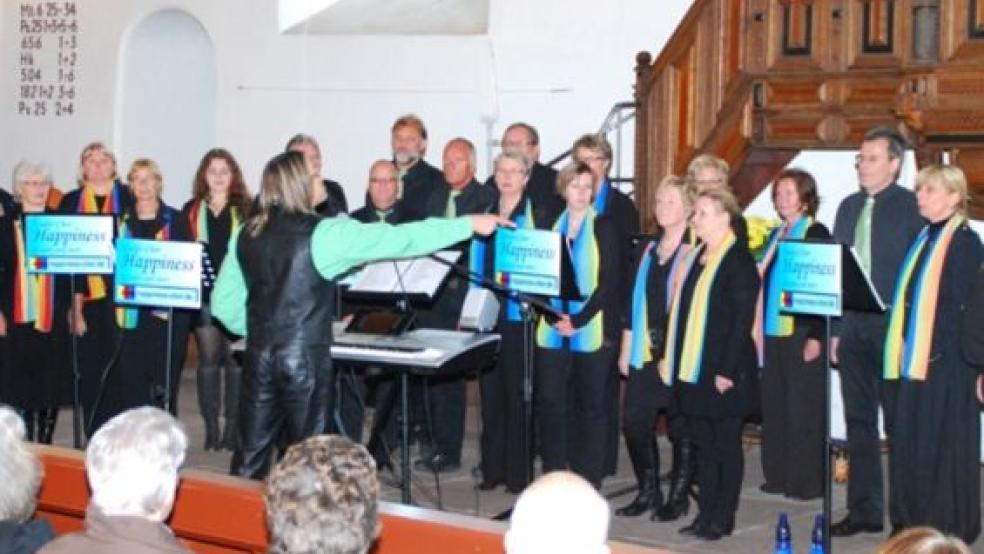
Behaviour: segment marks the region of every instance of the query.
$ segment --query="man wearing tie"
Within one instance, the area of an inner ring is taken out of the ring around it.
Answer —
[[[848,515],[830,529],[833,536],[850,536],[860,532],[879,533],[883,530],[884,500],[878,425],[878,406],[882,405],[886,434],[891,437],[896,393],[892,383],[880,379],[887,322],[886,314],[845,311],[843,317],[835,323],[830,346],[832,363],[839,364],[851,468],[848,486]],[[891,128],[875,128],[866,133],[855,161],[861,190],[845,198],[837,209],[833,235],[838,242],[854,247],[863,266],[883,301],[892,300],[899,269],[909,246],[925,223],[919,214],[914,194],[897,183],[905,144],[904,139]]]

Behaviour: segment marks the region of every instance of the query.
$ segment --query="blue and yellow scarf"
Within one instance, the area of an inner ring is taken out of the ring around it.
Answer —
[[[596,213],[593,208],[589,208],[573,241],[570,251],[579,291],[583,297],[589,298],[597,288],[600,269],[600,258],[598,246],[594,231]],[[603,311],[599,310],[585,326],[578,328],[570,339],[570,347],[572,351],[586,353],[594,352],[603,344]],[[564,337],[560,335],[552,325],[541,319],[537,328],[537,345],[543,348],[556,349],[562,347]],[[552,306],[559,311],[573,315],[578,313],[586,306],[587,301],[565,301],[555,298],[550,301]],[[553,230],[558,231],[565,240],[569,230],[569,212],[565,210],[555,224]]]
[[[665,385],[673,385],[674,373],[682,381],[693,384],[698,382],[702,368],[702,357],[706,332],[711,290],[722,260],[736,242],[735,232],[729,230],[725,238],[715,251],[710,252],[706,265],[698,278],[687,314],[679,314],[684,281],[707,246],[703,245],[691,250],[684,262],[684,268],[680,273],[679,281],[675,286],[675,292],[670,313],[664,353],[664,363],[661,367],[661,376]],[[676,347],[676,337],[679,331],[680,318],[686,316],[682,346],[678,354]],[[674,370],[679,360],[679,370]]]
[[[139,309],[126,307],[116,307],[116,314],[117,325],[122,329],[133,329],[137,327],[139,316]],[[170,211],[161,207],[164,224],[155,234],[154,240],[161,240],[166,241],[170,239],[171,233],[171,215]],[[132,233],[129,228],[128,221],[130,216],[128,212],[121,220],[119,236],[122,238],[132,238]],[[167,319],[167,312],[162,310],[154,310],[152,314],[161,319]],[[129,294],[128,285],[116,285],[120,290],[122,296]]]

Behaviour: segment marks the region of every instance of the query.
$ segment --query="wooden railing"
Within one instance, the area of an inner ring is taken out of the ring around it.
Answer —
[[[201,554],[259,554],[267,552],[267,533],[261,483],[200,471],[184,471],[182,476],[173,513],[168,523],[178,537],[192,550]],[[505,523],[396,504],[382,503],[380,508],[381,534],[371,552],[375,554],[416,554],[424,551],[430,554],[502,554]],[[82,530],[85,511],[89,498],[82,453],[64,448],[38,446],[37,451],[43,462],[45,472],[36,515],[50,521],[58,534]],[[666,551],[612,541],[610,545],[614,554],[671,554]]]
[[[649,214],[655,186],[664,175],[683,172],[693,156],[707,151],[725,158],[732,165],[732,183],[742,203],[750,202],[782,167],[802,149],[856,149],[864,133],[873,126],[886,125],[898,128],[913,142],[920,164],[940,160],[944,152],[967,172],[973,189],[984,191],[984,0],[696,0],[655,61],[647,51],[637,54],[635,179],[640,212]],[[984,215],[979,198],[971,207],[977,218]]]

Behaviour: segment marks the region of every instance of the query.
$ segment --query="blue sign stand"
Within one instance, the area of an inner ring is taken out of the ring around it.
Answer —
[[[78,215],[26,214],[25,219],[25,254],[28,272],[34,274],[69,274],[70,299],[73,303],[76,292],[74,274],[107,274],[113,272],[114,217],[106,215]],[[72,351],[73,388],[73,447],[82,448],[82,425],[80,391],[81,376],[78,365],[78,335],[70,328]]]
[[[195,242],[167,241],[122,238],[117,241],[116,271],[113,296],[116,303],[138,306],[164,307],[168,311],[166,337],[164,397],[164,409],[173,413],[171,373],[174,308],[199,309],[201,304],[202,254],[203,244]]]

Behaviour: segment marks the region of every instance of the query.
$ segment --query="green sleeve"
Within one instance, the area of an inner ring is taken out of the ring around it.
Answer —
[[[350,218],[327,218],[318,224],[313,234],[311,248],[313,262],[318,272],[326,279],[331,279],[354,267],[376,260],[420,256],[455,244],[471,237],[473,233],[471,220],[468,216],[451,219],[432,218],[422,221],[395,226],[383,223],[364,224]]]
[[[246,336],[246,311],[247,291],[241,268],[236,254],[239,234],[238,229],[230,239],[228,250],[220,269],[215,285],[210,298],[210,309],[213,315],[221,321],[229,331],[242,336]]]

